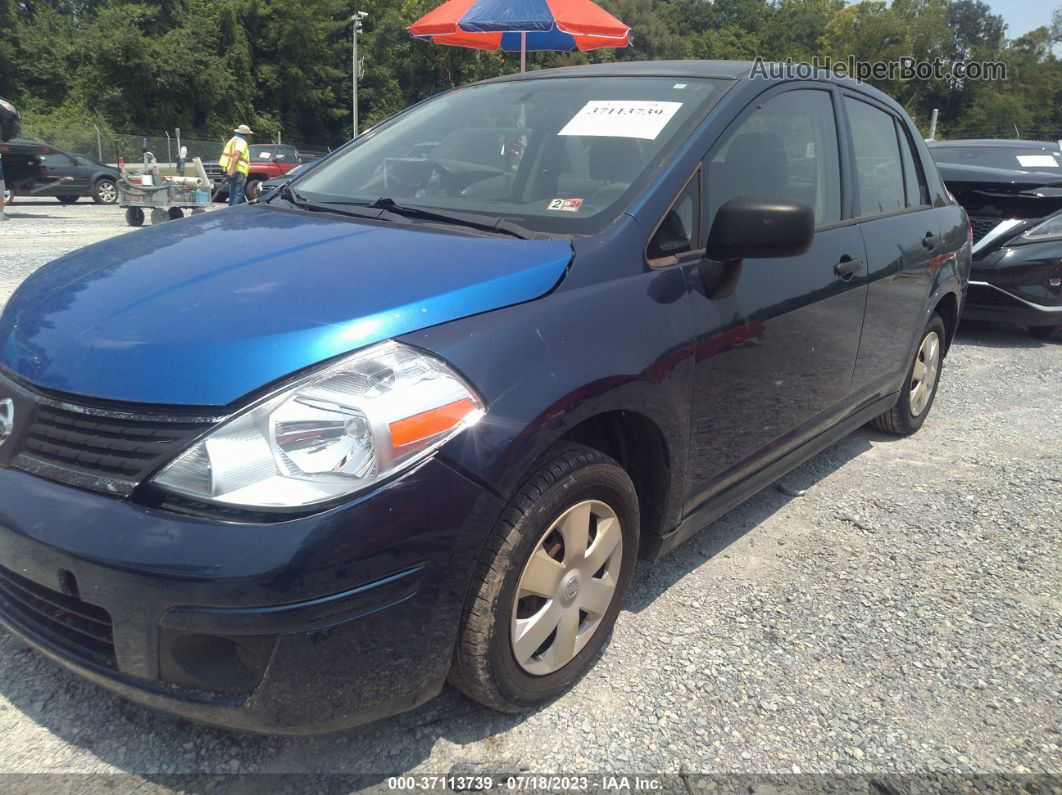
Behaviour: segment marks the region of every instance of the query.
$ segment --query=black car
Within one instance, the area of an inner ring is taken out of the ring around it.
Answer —
[[[119,177],[118,169],[104,164],[90,156],[69,154],[46,143],[21,139],[11,142],[39,148],[39,176],[24,175],[5,184],[12,199],[18,196],[53,197],[63,203],[73,203],[82,197],[90,197],[98,204],[115,204],[118,199],[117,184]]]
[[[266,194],[273,190],[281,187],[295,177],[306,172],[313,160],[305,163],[301,163],[283,175],[261,182],[259,190],[259,195]]]
[[[963,316],[972,319],[1007,321],[1027,326],[1030,334],[1041,340],[1062,341],[1062,155],[1057,144],[1048,142],[987,140],[931,142],[928,147],[949,190],[969,212],[973,233],[973,261],[969,293]]]
[[[507,712],[523,711],[561,694],[593,666],[621,614],[638,558],[660,557],[802,462],[867,423],[895,436],[915,433],[930,414],[965,295],[970,255],[967,216],[945,189],[914,124],[899,104],[870,86],[824,73],[812,80],[754,76],[752,63],[685,61],[601,64],[509,75],[453,90],[408,109],[356,139],[266,199],[105,241],[41,267],[16,290],[0,319],[0,621],[32,645],[80,675],[143,703],[209,723],[257,731],[295,733],[330,731],[413,708],[452,683],[483,704]]]

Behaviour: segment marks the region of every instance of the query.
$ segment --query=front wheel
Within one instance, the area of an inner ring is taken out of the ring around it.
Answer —
[[[1057,325],[1053,326],[1033,326],[1028,328],[1029,335],[1035,339],[1047,342],[1062,342],[1062,325]]]
[[[245,195],[248,201],[252,201],[258,198],[261,194],[261,180],[251,179],[246,183],[245,190]]]
[[[138,207],[130,207],[126,209],[125,217],[128,225],[135,227],[139,227],[143,225],[145,220],[145,214],[142,208]]]
[[[452,683],[467,695],[485,705],[504,712],[519,712],[562,694],[590,668],[609,637],[628,590],[637,559],[639,534],[638,496],[628,475],[614,460],[591,448],[564,442],[546,454],[504,510],[488,540],[473,581],[450,676]]]
[[[879,430],[899,436],[912,435],[922,426],[934,401],[943,365],[945,330],[943,322],[939,315],[933,314],[925,328],[896,405],[873,420],[871,424]]]
[[[93,189],[92,196],[93,201],[98,204],[110,205],[116,203],[118,199],[118,192],[116,184],[112,179],[101,179],[95,185]]]
[[[15,194],[15,190],[5,188],[4,193],[4,201],[5,205],[14,203]]]

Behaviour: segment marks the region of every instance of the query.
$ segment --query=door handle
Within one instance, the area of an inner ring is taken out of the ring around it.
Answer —
[[[836,275],[845,281],[850,281],[854,276],[863,266],[863,261],[858,259],[854,259],[845,254],[835,266],[834,270]]]
[[[934,248],[935,244],[935,235],[931,232],[927,232],[922,240],[922,244],[925,248],[930,249]]]

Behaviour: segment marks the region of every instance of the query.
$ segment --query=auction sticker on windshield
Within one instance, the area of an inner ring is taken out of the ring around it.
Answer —
[[[654,140],[683,105],[679,102],[657,101],[590,101],[576,114],[558,134],[564,136],[589,136],[634,138]]]
[[[1027,168],[1036,167],[1050,167],[1055,168],[1059,167],[1058,163],[1052,155],[1018,155],[1017,159],[1020,165]]]
[[[549,202],[547,209],[553,211],[574,212],[578,212],[581,208],[584,202],[583,198],[555,198]]]

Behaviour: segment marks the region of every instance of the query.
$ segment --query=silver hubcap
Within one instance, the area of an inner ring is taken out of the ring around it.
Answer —
[[[910,404],[912,416],[918,417],[926,408],[935,388],[939,372],[940,356],[940,338],[934,330],[924,338],[917,354],[910,383]]]
[[[586,645],[597,629],[614,598],[622,560],[622,533],[617,514],[606,504],[595,499],[575,504],[557,518],[539,540],[521,574],[513,607],[511,635],[514,656],[523,670],[535,675],[551,674],[568,664]]]
[[[111,183],[105,183],[100,184],[98,187],[98,197],[105,203],[111,203],[115,201],[117,195],[115,186]]]

